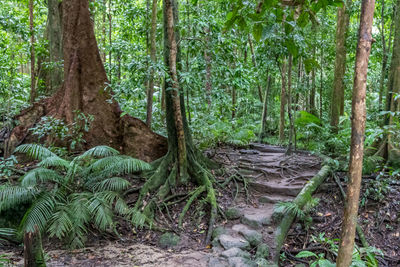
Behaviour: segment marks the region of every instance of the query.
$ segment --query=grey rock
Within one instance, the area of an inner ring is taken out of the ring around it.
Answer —
[[[254,228],[260,228],[264,225],[269,225],[271,222],[271,217],[268,215],[261,213],[257,214],[244,214],[241,221],[242,221],[242,223],[250,226]]]
[[[243,235],[245,239],[249,242],[251,246],[255,246],[259,245],[262,241],[262,234],[259,232],[255,230],[249,229],[247,226],[240,224],[236,225],[235,224],[232,228],[233,230],[238,232],[242,235]]]
[[[232,207],[230,208],[225,211],[225,216],[226,214],[227,219],[232,220],[238,219],[242,217],[243,215],[242,211],[239,209],[235,207]]]
[[[229,249],[235,247],[239,248],[246,249],[250,248],[250,245],[248,241],[242,238],[238,237],[234,237],[229,235],[224,234],[219,237],[219,241],[221,244],[225,249]]]
[[[233,247],[221,253],[221,257],[222,256],[227,258],[236,257],[250,258],[250,253],[246,251],[240,250],[242,249],[235,247]]]
[[[160,236],[159,245],[163,248],[171,248],[177,246],[180,240],[180,237],[175,234],[168,232]]]
[[[257,258],[255,261],[257,267],[278,267],[277,265],[270,262],[263,258]]]
[[[258,258],[262,258],[267,259],[269,256],[269,248],[267,244],[263,243],[257,246],[256,257]]]
[[[240,257],[232,257],[228,259],[229,263],[229,266],[232,267],[254,267],[256,266],[255,263],[248,259],[247,259]]]
[[[209,259],[208,266],[209,267],[227,267],[229,266],[226,260],[218,257],[212,257]]]
[[[226,233],[228,231],[223,227],[219,226],[215,228],[212,233],[212,239],[216,239],[217,238],[221,235]]]

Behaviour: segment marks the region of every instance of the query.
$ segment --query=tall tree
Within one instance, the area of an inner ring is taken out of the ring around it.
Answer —
[[[176,0],[163,0],[164,26],[164,57],[165,65],[168,69],[168,77],[165,78],[165,85],[166,117],[168,137],[168,151],[162,160],[157,161],[154,165],[156,169],[154,173],[146,182],[141,189],[138,200],[135,206],[135,211],[133,214],[133,222],[140,224],[154,217],[154,210],[157,202],[163,201],[177,186],[191,182],[199,186],[196,190],[195,194],[191,197],[186,206],[188,208],[195,198],[205,192],[205,200],[211,205],[211,212],[208,232],[207,235],[207,243],[210,239],[217,213],[217,205],[215,193],[210,175],[205,168],[211,163],[194,147],[186,116],[183,90],[179,84],[178,71],[181,67],[180,58],[180,51],[177,40],[179,40],[179,32],[175,25],[179,23],[178,18],[178,9]],[[179,221],[179,225],[182,226],[183,213]],[[155,196],[149,196],[153,191],[157,191]]]
[[[336,132],[339,121],[339,117],[343,114],[344,102],[344,77],[346,69],[346,37],[348,29],[349,21],[349,17],[348,10],[351,4],[351,0],[347,0],[345,5],[337,10],[337,16],[336,41],[336,50],[335,67],[333,87],[332,93],[331,108],[331,119],[330,124]]]
[[[394,21],[395,21],[394,28],[395,28],[393,46],[389,77],[387,89],[386,106],[386,110],[390,111],[387,117],[385,124],[389,126],[392,129],[388,132],[387,139],[386,150],[384,156],[390,161],[396,162],[398,165],[400,154],[400,149],[398,145],[399,140],[396,140],[396,137],[394,129],[396,122],[398,123],[400,111],[400,12],[397,8],[397,10]],[[397,0],[396,6],[400,8],[400,0]]]
[[[62,36],[62,2],[59,0],[48,0],[48,9],[47,32],[47,36],[49,43],[49,59],[52,66],[51,70],[49,74],[49,82],[46,86],[46,91],[49,95],[53,93],[62,86],[64,72],[62,66],[63,57]]]
[[[61,88],[53,95],[36,103],[31,107],[21,112],[16,118],[21,122],[18,126],[14,128],[8,141],[8,150],[6,154],[10,155],[15,146],[23,142],[30,142],[34,141],[29,129],[39,122],[42,116],[50,116],[62,119],[68,126],[76,122],[75,111],[78,110],[85,114],[90,114],[94,116],[94,120],[91,124],[90,130],[83,136],[86,142],[83,149],[98,145],[109,145],[123,152],[148,161],[161,157],[166,151],[166,142],[165,138],[150,131],[142,121],[126,115],[121,118],[121,111],[119,105],[111,98],[112,92],[105,86],[108,82],[95,37],[93,23],[89,11],[88,0],[69,0],[63,2],[63,41],[64,63],[64,74],[65,80]]]
[[[366,116],[366,83],[367,79],[368,63],[372,44],[374,40],[372,37],[372,31],[375,0],[363,0],[362,4],[356,56],[356,60],[354,74],[354,78],[352,102],[352,124],[351,143],[349,169],[349,179],[345,209],[343,219],[341,238],[337,260],[337,267],[347,267],[351,264],[353,252],[359,202],[360,188],[362,176],[362,171],[364,148],[364,139]]]
[[[32,103],[35,101],[36,93],[36,86],[35,88],[36,83],[35,64],[35,44],[34,23],[34,11],[33,13],[34,5],[34,0],[29,0],[29,19],[30,37],[30,41],[31,49],[30,47],[31,70],[30,68],[31,76],[31,80],[30,103]]]
[[[154,86],[155,72],[156,56],[156,41],[157,19],[157,0],[153,0],[152,3],[151,27],[150,34],[150,57],[152,66],[150,67],[149,88],[148,86],[147,97],[146,123],[149,128],[151,128],[152,116],[153,104]]]
[[[286,95],[286,60],[285,58],[280,69],[281,77],[281,87],[280,106],[280,119],[279,134],[279,138],[280,142],[283,142],[285,138],[285,132],[284,134],[285,126],[285,115]]]

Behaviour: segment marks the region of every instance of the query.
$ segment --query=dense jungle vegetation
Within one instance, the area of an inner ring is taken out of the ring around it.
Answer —
[[[340,208],[344,210],[341,239],[311,236],[323,251],[296,250],[294,262],[318,266],[364,266],[398,266],[400,259],[383,253],[367,234],[368,244],[357,222],[358,207],[372,201],[379,206],[388,199],[396,208],[385,228],[393,232],[392,242],[400,243],[400,61],[400,0],[262,0],[10,0],[2,0],[0,6],[0,266],[13,264],[1,246],[17,246],[25,242],[25,266],[43,266],[48,259],[43,253],[42,244],[62,243],[67,249],[84,247],[94,233],[121,238],[126,231],[150,231],[171,232],[159,221],[171,221],[172,232],[178,235],[198,215],[203,247],[211,248],[217,224],[227,217],[227,211],[221,202],[224,187],[241,192],[247,197],[249,179],[237,173],[231,175],[211,158],[221,146],[246,149],[252,144],[267,144],[285,149],[285,155],[292,156],[307,151],[325,160],[314,164],[329,177],[341,187],[347,185],[346,205]],[[293,214],[291,220],[306,225],[308,215],[319,203],[311,194],[307,200],[277,203],[279,213]],[[290,255],[278,249],[278,260],[287,264]],[[256,266],[274,266],[268,255],[265,261],[255,261]],[[249,252],[254,259],[259,249]],[[359,237],[355,245],[356,227]]]

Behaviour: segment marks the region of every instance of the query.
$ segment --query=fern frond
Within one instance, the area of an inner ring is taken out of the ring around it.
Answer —
[[[120,161],[123,156],[118,155],[116,156],[111,156],[99,159],[94,162],[88,167],[88,171],[93,172],[98,172],[106,169],[112,166],[113,166]]]
[[[149,170],[153,169],[151,165],[141,160],[126,156],[124,156],[118,161],[111,165],[106,169],[102,172],[102,175],[110,177],[109,176],[130,174],[141,171]]]
[[[108,204],[105,199],[102,198],[102,195],[96,194],[89,200],[88,204],[88,208],[94,220],[94,224],[101,230],[105,230],[113,224],[113,215],[111,207]]]
[[[46,225],[49,221],[52,216],[55,206],[56,205],[54,196],[48,192],[43,193],[34,201],[29,209],[25,214],[21,222],[22,229],[27,232],[35,232],[35,226],[37,226],[41,232],[44,230]]]
[[[88,150],[80,156],[82,156],[82,158],[93,157],[107,157],[112,156],[119,155],[119,152],[115,149],[108,146],[97,146]]]
[[[21,181],[21,185],[26,187],[30,186],[34,186],[38,184],[40,182],[52,181],[57,182],[61,181],[63,179],[56,171],[44,168],[37,168],[30,171],[23,176]]]
[[[299,208],[299,207],[296,203],[292,202],[283,202],[281,201],[276,204],[275,211],[281,213],[287,214],[291,214],[300,219],[303,219],[305,216],[305,214],[303,210]]]
[[[0,228],[0,241],[5,240],[1,238],[3,237],[6,238],[14,237],[16,235],[17,231],[15,229],[9,228]]]
[[[119,177],[115,177],[111,178],[108,178],[104,180],[93,184],[91,189],[94,191],[117,191],[115,192],[126,190],[128,187],[129,189],[130,184],[127,180]]]
[[[124,199],[120,198],[118,198],[115,204],[114,209],[117,213],[121,215],[125,215],[128,214],[129,210],[129,208],[127,204]]]
[[[28,202],[32,200],[39,192],[38,188],[31,187],[13,186],[5,185],[0,187],[0,212],[20,205]]]
[[[38,165],[38,166],[46,168],[51,167],[61,168],[65,170],[67,170],[70,166],[70,162],[61,158],[57,156],[51,156],[42,160]]]
[[[73,226],[73,223],[71,219],[72,216],[70,206],[66,205],[62,203],[58,203],[57,207],[50,220],[48,231],[51,237],[55,236],[60,239],[64,238],[67,233],[70,232]]]
[[[36,144],[25,144],[18,146],[15,150],[15,152],[23,153],[27,155],[33,159],[40,160],[42,160],[48,157],[57,156],[57,155],[52,152],[48,149],[40,145]]]
[[[137,210],[132,210],[130,211],[131,221],[132,223],[135,227],[140,228],[144,227],[147,219],[146,215],[141,212]]]

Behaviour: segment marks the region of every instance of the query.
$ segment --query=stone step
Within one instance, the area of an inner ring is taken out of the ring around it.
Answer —
[[[301,191],[303,186],[297,185],[293,186],[285,185],[280,185],[276,183],[274,183],[270,181],[268,182],[260,180],[256,180],[258,181],[250,181],[249,184],[251,188],[261,193],[278,194],[289,196],[293,196],[293,197],[297,196],[300,191]]]
[[[292,196],[276,195],[263,195],[259,197],[258,200],[261,203],[270,203],[274,204],[278,202],[284,202],[293,200],[293,198]]]
[[[246,208],[243,212],[243,216],[241,219],[242,224],[248,225],[249,226],[255,229],[259,229],[263,227],[263,226],[270,225],[272,222],[272,216],[274,209],[272,204],[270,207],[250,208]]]
[[[278,153],[286,153],[286,149],[280,147],[263,144],[256,143],[252,143],[248,146],[252,149],[253,149],[257,150],[261,152]]]

